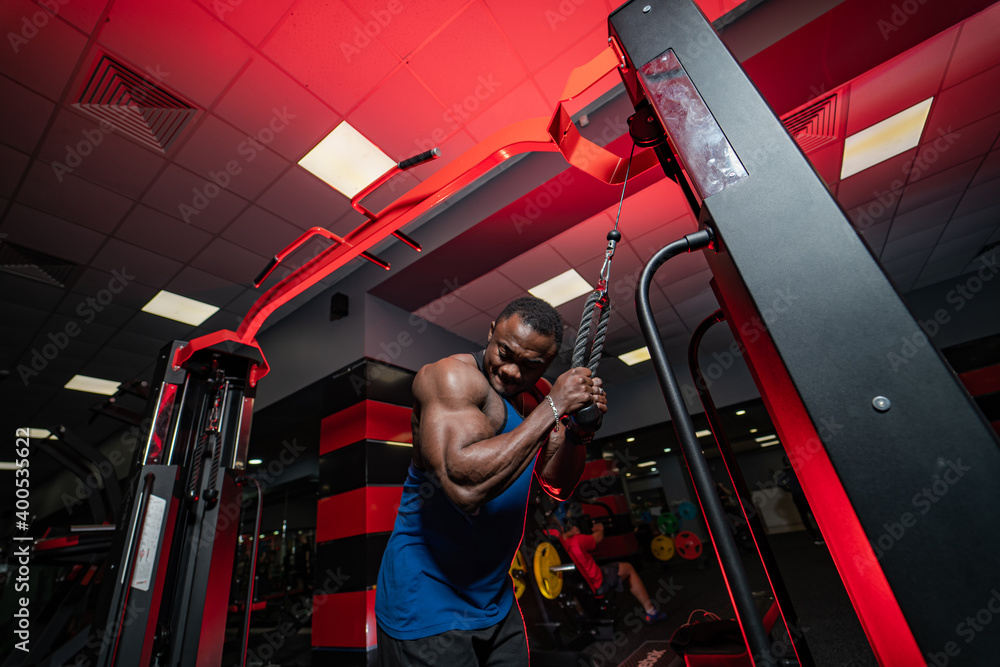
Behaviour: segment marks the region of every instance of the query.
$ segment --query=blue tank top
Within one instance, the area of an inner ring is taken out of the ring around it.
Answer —
[[[509,568],[523,535],[526,507],[534,466],[534,460],[515,482],[502,493],[482,506],[477,515],[472,516],[458,509],[428,475],[411,462],[393,532],[385,550],[378,578],[375,607],[377,621],[390,636],[403,640],[423,638],[451,630],[473,630],[485,628],[502,621],[510,610],[514,597]],[[512,431],[523,420],[505,400],[506,421],[498,434]]]

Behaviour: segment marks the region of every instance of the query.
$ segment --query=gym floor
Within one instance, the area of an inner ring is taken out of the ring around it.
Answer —
[[[815,544],[805,531],[770,536],[771,544],[799,618],[799,624],[817,666],[873,667],[877,664],[825,546]],[[733,618],[734,614],[716,559],[708,551],[701,561],[685,561],[676,556],[664,564],[647,558],[639,571],[652,598],[666,600],[662,607],[670,616],[667,621],[651,626],[638,623],[638,605],[628,592],[617,593],[614,641],[592,643],[565,664],[617,667],[647,641],[665,642],[693,611],[701,609],[716,613],[723,618]],[[744,554],[744,562],[754,591],[767,590],[767,584],[756,554]],[[551,621],[565,621],[565,614],[552,604],[549,610]],[[657,667],[669,664],[674,656],[670,651],[656,662]],[[529,637],[537,634],[529,627]],[[529,603],[522,597],[522,607]],[[545,661],[533,659],[533,664]]]

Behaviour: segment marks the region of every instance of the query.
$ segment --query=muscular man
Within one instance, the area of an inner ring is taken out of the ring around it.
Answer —
[[[560,420],[593,402],[604,412],[607,405],[601,384],[586,368],[574,368],[557,378],[548,395],[527,415],[519,415],[510,402],[536,384],[555,357],[561,342],[562,324],[559,315],[547,302],[526,296],[509,304],[491,325],[487,347],[481,354],[457,354],[421,368],[413,382],[413,455],[394,528],[383,557],[377,585],[376,604],[379,660],[382,665],[525,665],[529,661],[523,621],[516,606],[508,570],[523,533],[527,500],[533,474],[551,496],[561,499],[569,497],[580,478],[585,462],[585,446]]]

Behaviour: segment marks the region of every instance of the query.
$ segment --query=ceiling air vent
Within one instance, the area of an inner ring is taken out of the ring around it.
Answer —
[[[0,245],[0,271],[10,273],[62,288],[65,288],[76,265],[61,259],[4,241]]]
[[[835,93],[819,99],[783,117],[782,121],[788,131],[805,153],[809,153],[837,140],[837,127],[838,95]]]
[[[154,83],[155,77],[141,75],[104,54],[98,62],[78,100],[73,106],[113,126],[114,130],[164,154],[198,110]]]

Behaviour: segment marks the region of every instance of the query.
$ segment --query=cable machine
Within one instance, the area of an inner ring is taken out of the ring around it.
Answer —
[[[984,609],[997,583],[996,559],[1000,538],[992,528],[1000,518],[994,490],[1000,474],[1000,449],[993,432],[937,351],[929,345],[895,369],[889,356],[922,331],[834,198],[692,0],[633,0],[609,15],[609,31],[625,87],[636,109],[649,109],[648,124],[661,126],[666,139],[655,148],[665,172],[701,204],[692,205],[702,229],[666,246],[649,261],[637,287],[639,318],[698,494],[754,664],[776,664],[759,619],[746,601],[745,579],[732,540],[649,307],[648,289],[657,268],[676,254],[703,249],[713,274],[712,285],[804,490],[859,619],[880,665],[925,665],[925,656],[957,665],[993,664],[1000,649],[1000,633],[984,632],[960,645],[955,626]],[[893,539],[889,549],[873,550],[887,534]]]

